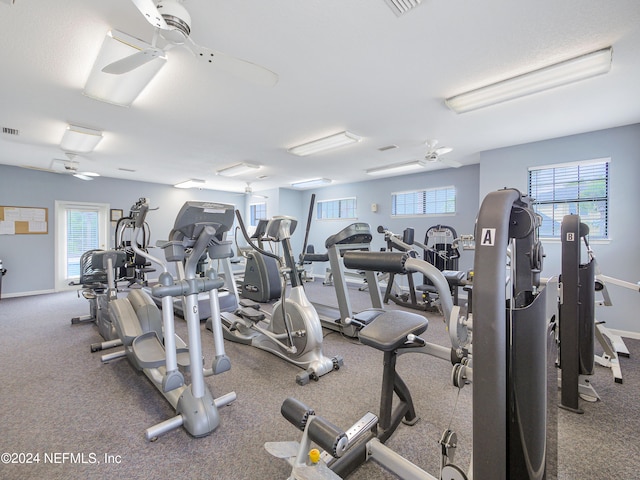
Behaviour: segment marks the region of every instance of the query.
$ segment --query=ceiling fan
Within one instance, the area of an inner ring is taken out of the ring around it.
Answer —
[[[24,167],[34,170],[44,171],[51,173],[71,175],[82,180],[89,181],[100,175],[96,173],[88,171],[79,171],[79,162],[75,160],[76,154],[66,153],[65,154],[69,159],[61,159],[55,158],[51,161],[50,168],[45,168],[27,165]]]
[[[428,140],[424,143],[426,143],[428,150],[425,155],[425,160],[428,162],[440,162],[446,165],[457,168],[463,165],[456,161],[440,158],[444,155],[454,150],[450,147],[442,147],[436,148],[438,141],[436,140]]]
[[[114,62],[104,67],[103,72],[117,75],[126,73],[139,67],[159,56],[163,56],[165,52],[175,47],[184,46],[201,61],[229,72],[254,83],[265,86],[274,86],[278,80],[278,75],[266,68],[256,64],[197,45],[190,37],[191,29],[191,16],[182,4],[182,0],[161,0],[156,3],[152,0],[132,0],[135,6],[155,29],[151,46],[134,54]],[[161,48],[156,46],[159,36],[167,43]]]
[[[268,196],[260,194],[254,194],[251,186],[251,182],[247,182],[245,189],[245,195],[249,197],[253,197],[257,198],[268,199]]]

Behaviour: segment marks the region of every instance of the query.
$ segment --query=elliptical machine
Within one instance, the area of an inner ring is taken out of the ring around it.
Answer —
[[[300,385],[305,385],[312,379],[317,381],[319,377],[339,368],[344,364],[341,357],[327,358],[322,351],[322,327],[317,312],[306,296],[291,247],[290,238],[297,224],[297,220],[288,216],[277,216],[270,219],[265,229],[264,241],[281,242],[285,266],[282,266],[282,259],[277,255],[262,249],[253,243],[247,232],[239,211],[235,210],[240,228],[248,244],[262,255],[275,259],[281,265],[279,269],[283,280],[280,300],[275,303],[271,317],[266,327],[260,326],[260,322],[266,321],[266,315],[259,310],[259,305],[243,306],[233,313],[226,313],[221,314],[224,338],[228,340],[252,346],[269,352],[303,369],[296,377],[296,382]],[[291,283],[290,293],[286,297],[286,284],[287,276]]]
[[[228,243],[216,243],[216,233],[228,230],[233,222],[233,206],[215,203],[186,202],[175,220],[173,240],[161,245],[167,261],[160,260],[138,249],[136,243],[149,208],[148,202],[139,202],[134,212],[135,226],[132,247],[136,253],[161,266],[163,271],[159,278],[159,284],[152,288],[152,294],[162,299],[162,315],[150,296],[142,289],[131,290],[126,298],[114,299],[110,307],[111,320],[124,350],[102,356],[104,363],[117,358],[126,357],[135,369],[143,372],[176,410],[177,415],[146,430],[146,439],[153,441],[160,435],[182,426],[194,437],[207,436],[219,426],[218,408],[234,401],[236,397],[234,391],[215,400],[204,382],[204,377],[230,370],[230,363],[225,354],[220,323],[220,312],[216,290],[224,284],[215,271],[209,270],[206,278],[196,276],[197,265],[203,255],[217,256],[220,248],[231,248]],[[216,357],[210,369],[204,369],[203,362],[197,294],[206,291],[210,292]],[[187,306],[185,310],[188,328],[189,346],[175,334],[174,323],[173,296],[183,295]],[[167,262],[185,260],[185,279],[176,282],[168,270]],[[184,376],[189,371],[192,384],[186,384]]]
[[[278,264],[274,258],[266,256],[251,248],[238,249],[245,259],[245,268],[240,290],[240,295],[245,298],[260,303],[266,303],[272,300],[277,299],[281,296],[281,282]],[[259,220],[251,239],[256,241],[259,247],[263,248],[262,241],[268,221],[264,219]]]

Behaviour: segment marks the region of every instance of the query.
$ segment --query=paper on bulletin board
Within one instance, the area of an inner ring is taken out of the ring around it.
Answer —
[[[23,234],[44,234],[48,233],[48,221],[47,208],[28,207],[0,206],[0,234],[8,235]]]
[[[15,222],[11,221],[0,221],[0,235],[14,235],[15,233]]]

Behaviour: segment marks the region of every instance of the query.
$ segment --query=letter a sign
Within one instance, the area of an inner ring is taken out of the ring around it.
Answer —
[[[496,229],[494,228],[483,228],[482,231],[480,244],[483,246],[493,246],[495,245],[495,241]]]

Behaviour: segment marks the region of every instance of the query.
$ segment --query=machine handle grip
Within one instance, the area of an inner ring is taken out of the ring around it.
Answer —
[[[246,229],[241,215],[239,210],[235,210],[236,216],[238,220],[238,223],[245,239],[252,248],[261,254],[275,259],[281,261],[279,256],[271,252],[269,252],[259,247],[253,243]]]
[[[298,400],[289,396],[283,403],[281,407],[281,413],[288,421],[301,430],[306,430],[310,439],[332,455],[337,458],[343,455],[348,446],[348,439],[344,431],[322,417],[316,416],[314,410],[308,407]]]
[[[404,274],[407,273],[405,266],[406,261],[411,257],[407,252],[381,252],[359,251],[347,251],[344,255],[343,260],[346,268],[360,270],[384,272]]]

